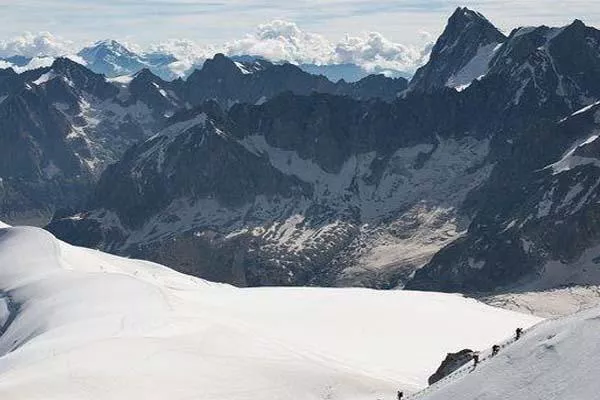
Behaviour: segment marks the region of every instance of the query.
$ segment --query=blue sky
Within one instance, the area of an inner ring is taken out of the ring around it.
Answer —
[[[600,3],[596,0],[551,1],[547,0],[483,0],[458,2],[442,0],[421,1],[417,0],[332,0],[328,1],[302,0],[286,1],[246,0],[105,0],[101,2],[83,0],[0,0],[3,22],[0,26],[0,40],[5,40],[26,32],[48,31],[76,42],[86,42],[109,37],[135,42],[143,45],[171,38],[185,38],[204,43],[214,43],[237,39],[254,30],[257,25],[275,19],[282,19],[295,22],[304,30],[318,33],[331,40],[337,40],[345,35],[365,31],[377,31],[389,39],[399,43],[417,43],[422,40],[424,31],[437,35],[443,28],[446,19],[456,6],[464,5],[482,12],[500,28],[506,31],[515,26],[540,24],[563,25],[578,17],[590,25],[600,26]]]

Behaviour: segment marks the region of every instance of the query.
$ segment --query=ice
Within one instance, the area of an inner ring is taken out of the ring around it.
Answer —
[[[6,322],[0,340],[0,398],[15,399],[49,398],[122,399],[128,398],[159,399],[358,399],[391,398],[399,388],[409,392],[421,388],[447,352],[467,347],[482,349],[506,337],[518,326],[527,327],[538,322],[538,318],[492,307],[457,295],[419,292],[354,289],[282,288],[239,289],[187,276],[153,263],[122,258],[64,244],[42,229],[20,227],[0,229],[0,318]]]
[[[578,156],[574,155],[577,149],[593,142],[599,138],[600,134],[593,134],[587,138],[576,142],[563,156],[560,160],[555,163],[549,165],[543,168],[546,169],[552,169],[553,176],[573,169],[579,166],[586,165],[593,165],[600,168],[600,160],[595,158]]]
[[[574,116],[582,114],[588,111],[594,107],[598,105],[600,105],[600,100],[599,102],[595,102],[589,105],[578,110],[571,114],[571,116]]]
[[[38,86],[51,80],[56,77],[56,75],[53,71],[49,71],[49,72],[43,74],[36,80],[33,83]]]
[[[499,48],[501,47],[502,43],[492,43],[481,47],[480,47],[474,57],[459,71],[448,79],[446,86],[448,87],[455,88],[459,91],[466,89],[475,80],[481,79],[487,73],[490,62]]]
[[[112,78],[108,78],[107,81],[114,83],[125,85],[128,85],[134,79],[135,75],[123,75]]]
[[[245,65],[239,62],[235,62],[235,64],[237,67],[242,73],[243,74],[247,75],[252,73]]]

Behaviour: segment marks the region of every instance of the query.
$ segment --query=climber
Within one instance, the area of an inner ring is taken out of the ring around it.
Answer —
[[[516,331],[515,340],[519,340],[523,332],[523,329],[521,328],[517,328]]]
[[[494,356],[497,355],[500,349],[500,346],[498,345],[493,345],[492,348],[492,354],[490,355]]]
[[[402,400],[404,396],[403,392],[402,391],[398,391],[397,394],[397,396],[398,400]]]
[[[473,360],[474,362],[473,367],[475,368],[479,363],[479,354],[478,352],[474,352],[473,355]]]

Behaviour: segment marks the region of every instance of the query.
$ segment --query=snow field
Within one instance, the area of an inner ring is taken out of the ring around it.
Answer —
[[[467,347],[482,349],[510,335],[516,326],[531,326],[539,318],[490,307],[471,299],[445,294],[354,289],[284,288],[239,289],[187,276],[153,263],[122,258],[64,244],[40,228],[0,228],[0,333],[0,398],[15,399],[266,399],[390,399],[399,388],[410,393],[421,388],[447,352]]]

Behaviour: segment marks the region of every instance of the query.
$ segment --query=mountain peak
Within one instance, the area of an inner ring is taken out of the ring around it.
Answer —
[[[134,74],[133,75],[134,79],[153,80],[154,80],[158,78],[149,68],[145,67],[139,71]]]
[[[459,7],[451,16],[445,29],[433,47],[429,62],[417,71],[411,85],[411,90],[428,91],[446,86],[454,87],[461,86],[467,86],[475,79],[486,73],[488,65],[498,44],[503,43],[508,38],[481,14],[467,8]]]
[[[75,69],[79,70],[80,69],[85,69],[81,65],[70,59],[66,57],[57,57],[51,65],[51,69],[57,72],[64,72],[69,71]],[[90,74],[93,74],[93,71],[89,71]]]
[[[454,12],[449,19],[449,23],[456,22],[463,22],[484,21],[489,23],[486,17],[482,14],[476,11],[470,9],[466,7],[458,7]]]
[[[105,39],[100,41],[95,42],[92,46],[88,47],[87,49],[102,49],[108,50],[113,52],[131,54],[135,54],[124,45],[117,41],[113,39]],[[84,49],[81,51],[85,51],[86,49]]]
[[[448,49],[452,44],[456,44],[457,41],[467,36],[475,36],[483,43],[487,44],[493,42],[501,42],[507,39],[505,35],[500,32],[487,18],[480,13],[469,9],[465,7],[462,8],[458,7],[449,19],[446,28],[434,46],[433,51],[437,51],[441,52]]]
[[[585,35],[588,28],[583,21],[579,20],[580,19],[575,19],[571,24],[563,28],[561,33],[566,33],[569,35],[583,36]]]
[[[78,55],[84,59],[89,67],[95,71],[107,75],[105,76],[113,77],[130,74],[139,70],[146,66],[140,56],[127,48],[127,47],[115,40],[108,39],[97,42],[92,45],[81,50]]]
[[[241,75],[242,73],[233,60],[221,53],[216,53],[212,59],[207,59],[204,63],[202,69],[203,72],[213,74],[216,76],[232,76],[230,74]]]

